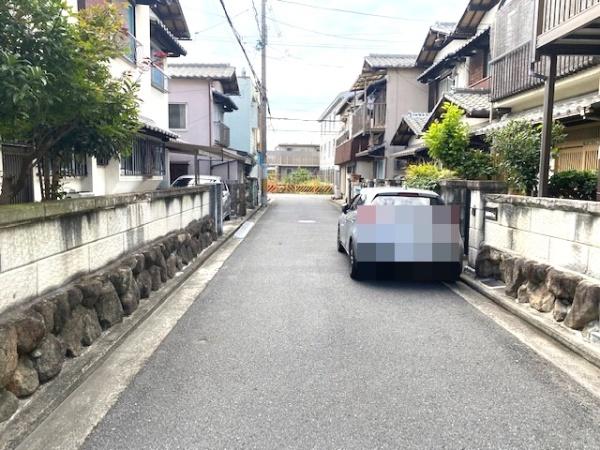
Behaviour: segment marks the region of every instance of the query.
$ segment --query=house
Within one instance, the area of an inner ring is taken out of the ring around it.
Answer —
[[[335,152],[337,144],[337,139],[342,128],[342,123],[338,118],[340,107],[345,103],[354,95],[348,91],[338,94],[336,97],[328,106],[319,118],[321,143],[320,146],[320,169],[319,176],[322,180],[333,184],[339,186],[339,167],[335,165]]]
[[[364,59],[363,70],[351,89],[352,97],[342,104],[338,114],[344,125],[337,140],[335,164],[340,166],[340,188],[343,196],[347,196],[350,188],[348,183],[359,180],[381,180],[394,178],[399,172],[391,155],[401,149],[391,143],[403,116],[408,112],[426,110],[428,99],[427,87],[419,85],[415,80],[421,71],[417,64],[417,55],[387,55],[371,54]]]
[[[253,160],[247,151],[237,151],[231,147],[231,130],[225,123],[225,115],[238,110],[238,106],[231,96],[240,96],[240,90],[235,68],[227,64],[178,63],[169,65],[168,73],[171,79],[168,103],[169,117],[169,129],[181,139],[169,143],[169,164],[171,171],[171,181],[182,175],[199,173],[199,174],[220,176],[224,181],[240,181],[245,179],[245,165]]]
[[[561,146],[557,157],[552,163],[547,150],[548,166],[555,171],[574,170],[598,170],[598,148],[600,144],[600,98],[598,88],[600,81],[599,41],[593,29],[598,21],[598,1],[582,2],[569,0],[563,1],[550,0],[540,3],[536,0],[515,0],[501,3],[491,32],[494,36],[490,63],[492,76],[491,97],[494,108],[505,112],[500,119],[479,132],[485,133],[502,126],[511,119],[522,119],[537,123],[544,123],[544,111],[566,126],[567,139]],[[537,21],[536,10],[540,12],[541,21]],[[542,177],[547,178],[547,170],[542,170]],[[551,88],[545,95],[545,85]],[[550,87],[545,79],[551,82]]]
[[[309,171],[313,177],[317,177],[319,173],[320,163],[320,146],[308,144],[280,144],[273,150],[267,152],[267,161],[269,174],[274,174],[280,181],[287,176],[299,169],[305,169]]]
[[[191,38],[179,0],[161,1],[121,1],[125,25],[124,38],[129,44],[129,52],[122,57],[111,61],[110,68],[116,78],[128,73],[139,85],[139,97],[141,128],[133,141],[131,155],[119,159],[101,160],[91,157],[84,157],[67,163],[60,169],[64,193],[69,197],[99,195],[151,190],[168,185],[169,178],[168,153],[165,143],[178,137],[168,129],[168,77],[165,72],[169,58],[176,58],[187,53],[177,40]],[[5,147],[2,155],[3,169],[9,172],[18,168],[18,146]],[[33,173],[27,187],[16,201],[24,202],[42,199],[40,189]],[[103,3],[107,0],[68,0],[68,4],[76,11]]]

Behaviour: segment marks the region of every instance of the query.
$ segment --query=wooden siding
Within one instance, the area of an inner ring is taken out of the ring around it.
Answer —
[[[531,43],[530,41],[495,59],[491,62],[492,84],[491,97],[494,102],[536,87],[543,85],[543,80],[530,75]],[[600,62],[600,58],[591,56],[576,56],[564,55],[558,57],[557,76],[561,78],[596,65]],[[544,57],[535,65],[535,71],[540,74],[547,74],[548,59]]]
[[[542,15],[542,33],[553,29],[577,15],[595,5],[600,3],[600,0],[544,0],[544,7]]]
[[[566,142],[561,145],[555,163],[555,171],[560,172],[568,170],[589,170],[594,171],[598,169],[598,157],[600,142],[600,127],[597,125],[592,125],[567,129],[568,138]]]

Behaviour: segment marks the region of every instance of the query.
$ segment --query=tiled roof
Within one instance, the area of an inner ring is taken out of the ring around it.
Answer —
[[[600,105],[600,94],[595,92],[555,102],[553,113],[553,119],[563,119],[576,116],[582,116],[589,112],[588,109],[594,105]],[[543,119],[543,111],[542,106],[515,113],[511,113],[507,114],[500,119],[475,131],[475,134],[485,134],[503,127],[511,120],[523,120],[535,123],[541,123]]]
[[[444,100],[455,104],[465,110],[467,115],[485,115],[489,114],[491,105],[489,91],[486,90],[458,89],[444,94]]]
[[[169,63],[167,70],[167,74],[174,79],[209,79],[221,81],[223,85],[224,94],[239,95],[239,89],[235,69],[236,68],[228,64],[183,63]]]
[[[491,107],[490,94],[488,90],[472,89],[455,89],[455,90],[445,93],[438,103],[437,103],[428,119],[426,121],[423,130],[427,130],[432,123],[442,115],[442,108],[445,103],[449,102],[456,105],[465,111],[467,117],[471,117],[484,118],[489,116]]]
[[[402,117],[403,119],[415,134],[416,135],[421,135],[423,128],[427,121],[431,113],[421,112],[410,112]]]
[[[173,78],[194,78],[207,79],[209,78],[217,80],[223,78],[229,78],[235,75],[235,68],[228,64],[214,64],[192,63],[170,63],[168,69],[168,74]]]
[[[166,38],[173,47],[170,52],[180,57],[180,55],[185,56],[187,52],[183,46],[179,43],[177,39],[165,24],[159,19],[155,17],[151,17],[151,34],[154,29],[154,27],[164,34]]]
[[[174,139],[178,139],[180,136],[168,130],[160,128],[153,120],[147,117],[143,116],[139,116],[140,121],[143,129],[153,132],[166,137]]]
[[[415,55],[380,54],[369,54],[365,59],[365,64],[369,66],[373,69],[402,68],[411,68],[415,66],[417,56]]]

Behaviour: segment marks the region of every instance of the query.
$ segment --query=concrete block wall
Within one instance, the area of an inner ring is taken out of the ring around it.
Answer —
[[[82,274],[95,271],[125,253],[130,251],[172,231],[185,228],[192,220],[215,214],[216,208],[210,201],[221,197],[210,194],[213,187],[202,186],[194,188],[65,200],[54,202],[0,206],[0,312],[61,285]]]
[[[595,202],[502,195],[487,194],[484,199],[488,214],[484,222],[484,242],[496,248],[510,250],[519,254],[596,278],[600,278],[600,204]]]

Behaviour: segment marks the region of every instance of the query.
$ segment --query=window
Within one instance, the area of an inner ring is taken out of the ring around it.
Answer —
[[[164,61],[167,55],[157,47],[153,44],[151,44],[152,63],[151,64],[151,82],[152,86],[164,92],[167,91],[168,85],[168,78],[166,74],[163,69],[164,67]]]
[[[173,103],[169,105],[169,128],[174,129],[187,129],[187,104],[182,104]]]
[[[121,159],[121,174],[128,176],[161,176],[165,175],[165,145],[161,140],[147,136],[140,135],[135,137],[133,142],[132,151],[130,155]]]
[[[136,54],[137,42],[135,36],[136,36],[135,17],[135,6],[131,3],[127,3],[127,5],[124,14],[124,20],[126,29],[125,33],[127,41],[127,52],[125,56],[126,58],[135,63],[137,59]]]
[[[413,196],[392,194],[378,194],[373,200],[371,204],[377,206],[421,206],[440,205],[443,203],[438,198],[417,196]]]

